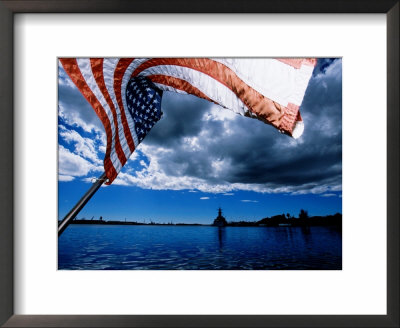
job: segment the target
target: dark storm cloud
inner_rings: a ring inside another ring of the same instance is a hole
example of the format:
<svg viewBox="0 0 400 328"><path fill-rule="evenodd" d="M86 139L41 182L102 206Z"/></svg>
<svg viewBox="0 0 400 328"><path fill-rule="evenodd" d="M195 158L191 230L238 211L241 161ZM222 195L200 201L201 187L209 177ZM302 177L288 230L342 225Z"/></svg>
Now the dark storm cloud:
<svg viewBox="0 0 400 328"><path fill-rule="evenodd" d="M313 76L315 76L319 74L320 73L325 73L326 69L338 58L320 58L319 60L318 58L317 64L313 72Z"/></svg>
<svg viewBox="0 0 400 328"><path fill-rule="evenodd" d="M301 108L303 116L307 117L312 114L312 118L309 123L315 128L321 124L319 118L328 120L336 126L340 126L340 129L334 129L341 132L341 120L342 114L341 110L342 106L342 70L341 59L329 60L320 59L311 79L304 98ZM305 132L311 131L309 129Z"/></svg>
<svg viewBox="0 0 400 328"><path fill-rule="evenodd" d="M171 146L181 142L181 138L195 136L199 134L203 127L203 123L201 119L208 110L210 106L210 103L198 98L172 94L169 92L165 92L162 101L163 114L162 121L157 124L152 130L146 138L146 143L151 144L161 144L165 147Z"/></svg>
<svg viewBox="0 0 400 328"><path fill-rule="evenodd" d="M160 169L170 176L184 176L206 180L210 185L234 183L249 185L263 185L271 189L287 189L293 191L304 192L319 190L317 186L325 186L323 190L341 190L342 146L342 79L340 59L321 59L316 67L305 96L301 110L305 125L305 131L302 137L297 141L287 136L280 134L277 130L258 121L237 115L232 119L225 121L218 119L205 119L214 105L200 99L194 101L187 96L165 93L163 101L164 118L153 129L146 139L146 143L171 150L159 159ZM197 138L198 147L190 148L188 143Z"/></svg>

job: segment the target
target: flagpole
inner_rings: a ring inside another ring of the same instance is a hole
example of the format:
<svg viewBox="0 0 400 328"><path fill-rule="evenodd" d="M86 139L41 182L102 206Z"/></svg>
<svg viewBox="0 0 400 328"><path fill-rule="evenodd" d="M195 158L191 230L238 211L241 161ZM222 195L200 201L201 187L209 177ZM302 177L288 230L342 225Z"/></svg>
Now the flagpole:
<svg viewBox="0 0 400 328"><path fill-rule="evenodd" d="M67 227L91 198L100 187L107 179L106 173L104 172L96 181L70 211L58 225L58 236L60 236Z"/></svg>

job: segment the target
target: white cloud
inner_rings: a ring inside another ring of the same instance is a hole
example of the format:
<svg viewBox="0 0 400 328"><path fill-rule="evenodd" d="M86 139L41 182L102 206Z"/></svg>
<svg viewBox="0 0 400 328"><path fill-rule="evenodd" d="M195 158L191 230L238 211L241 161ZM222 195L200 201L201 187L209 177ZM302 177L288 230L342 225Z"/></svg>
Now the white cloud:
<svg viewBox="0 0 400 328"><path fill-rule="evenodd" d="M106 152L106 147L107 143L106 134L105 135L104 131L97 131L96 135L96 139L100 144L98 145L98 149L101 153L105 154Z"/></svg>
<svg viewBox="0 0 400 328"><path fill-rule="evenodd" d="M325 193L327 194L322 194L319 196L324 197L335 197L338 195L331 193Z"/></svg>
<svg viewBox="0 0 400 328"><path fill-rule="evenodd" d="M103 132L99 124L94 124L90 121L85 119L82 114L82 110L79 108L73 108L73 107L63 103L62 101L59 101L59 116L68 124L77 127L81 127L85 131L90 133L94 131L97 132ZM94 116L95 115L93 110L90 108L88 109L93 112Z"/></svg>
<svg viewBox="0 0 400 328"><path fill-rule="evenodd" d="M210 197L200 197L201 200L206 200L210 199Z"/></svg>
<svg viewBox="0 0 400 328"><path fill-rule="evenodd" d="M229 169L231 164L230 158L226 158L222 159L218 159L211 162L212 172L212 176L217 177L215 178L219 177L222 172Z"/></svg>
<svg viewBox="0 0 400 328"><path fill-rule="evenodd" d="M313 194L317 194L315 195L321 194L328 193L332 191L341 191L341 184L325 184L319 185L316 183L308 183L310 184L306 184L302 185L302 189L301 190L297 190L294 188L289 188L288 192L289 192L294 195Z"/></svg>
<svg viewBox="0 0 400 328"><path fill-rule="evenodd" d="M59 174L58 179L60 181L67 182L72 181L76 178L75 177L68 175L63 175Z"/></svg>
<svg viewBox="0 0 400 328"><path fill-rule="evenodd" d="M144 162L140 164L145 164L142 169L136 171L131 174L127 173L122 170L113 184L120 185L134 185L143 189L166 190L191 190L196 189L204 192L209 191L215 193L229 191L229 183L225 186L212 186L205 180L196 177L184 176L171 176L165 172L160 162L162 162L164 156L168 155L171 150L141 144L140 149L143 155L149 159L149 165ZM184 168L175 167L176 172Z"/></svg>
<svg viewBox="0 0 400 328"><path fill-rule="evenodd" d="M183 143L182 145L183 149L191 151L197 151L201 149L201 143L199 142L199 138L196 136L192 137L187 137L183 138Z"/></svg>
<svg viewBox="0 0 400 328"><path fill-rule="evenodd" d="M341 188L341 185L333 186L330 184L319 185L315 183L304 184L300 190L295 186L276 186L275 184L263 183L258 184L256 183L233 183L223 182L219 183L205 178L203 179L198 177L185 175L172 175L167 173L164 169L163 162L173 150L154 146L143 143L139 147L134 153L139 152L141 156L147 157L149 164L142 160L139 164L144 164L142 169L134 171L132 169L126 170L125 166L114 181L112 185L135 186L143 189L164 190L187 190L191 192L197 191L216 194L233 195L235 191L252 191L262 193L286 193L295 195L304 194L321 194ZM175 173L180 169L176 165Z"/></svg>
<svg viewBox="0 0 400 328"><path fill-rule="evenodd" d="M74 177L81 176L85 176L91 171L97 170L96 166L80 156L70 152L69 150L60 145L59 148L59 175L66 176ZM65 181L67 180L62 180Z"/></svg>
<svg viewBox="0 0 400 328"><path fill-rule="evenodd" d="M74 153L92 161L97 164L101 164L102 162L97 156L97 151L94 140L89 138L85 138L80 135L77 131L73 130L68 130L61 128L59 134L67 143L73 143L75 148Z"/></svg>
<svg viewBox="0 0 400 328"><path fill-rule="evenodd" d="M212 120L213 121L225 121L234 120L238 114L232 111L217 105L213 104L208 112L207 111L203 117L203 120L206 121Z"/></svg>
<svg viewBox="0 0 400 328"><path fill-rule="evenodd" d="M92 184L96 182L99 177L100 176L88 176L90 177L86 177L81 180L88 183L92 183ZM99 170L96 169L95 171L99 171L104 172L103 168L102 168ZM102 187L108 187L108 185L104 184L102 184Z"/></svg>
<svg viewBox="0 0 400 328"><path fill-rule="evenodd" d="M241 202L244 202L251 203L249 202L254 203L258 203L258 201L256 200L241 200Z"/></svg>

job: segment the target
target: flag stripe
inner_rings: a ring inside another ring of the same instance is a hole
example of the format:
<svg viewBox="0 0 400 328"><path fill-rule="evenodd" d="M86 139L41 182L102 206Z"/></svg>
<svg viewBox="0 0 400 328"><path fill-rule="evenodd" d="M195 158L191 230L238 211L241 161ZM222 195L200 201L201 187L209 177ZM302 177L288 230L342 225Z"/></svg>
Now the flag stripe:
<svg viewBox="0 0 400 328"><path fill-rule="evenodd" d="M235 95L233 91L217 81L210 76L199 71L184 67L169 65L160 65L151 67L141 72L140 74L147 77L151 75L164 75L170 77L174 77L185 81L203 93L214 102L239 114L244 115L249 111L246 105ZM164 86L160 88L164 90Z"/></svg>
<svg viewBox="0 0 400 328"><path fill-rule="evenodd" d="M318 61L314 58L276 58L276 60L280 61L293 67L297 69L301 68L302 65L305 65L315 67L317 62Z"/></svg>
<svg viewBox="0 0 400 328"><path fill-rule="evenodd" d="M298 69L285 63L275 59L271 59L267 60L262 58L216 58L214 60L230 68L241 80L264 96L281 105L287 107L289 103L293 103L300 106L313 69L311 66L303 65Z"/></svg>
<svg viewBox="0 0 400 328"><path fill-rule="evenodd" d="M114 87L114 77L115 69L119 61L117 58L105 58L103 62L103 72L105 84L116 111L116 117L118 124L119 129L118 133L122 144L121 144L127 159L132 152L128 144L123 125L121 117L121 110L118 104L116 93Z"/></svg>
<svg viewBox="0 0 400 328"><path fill-rule="evenodd" d="M120 109L120 113L121 115L123 128L127 141L130 150L132 153L135 149L135 146L128 124L121 95L121 86L125 71L133 60L129 58L121 58L116 66L114 74L114 88L118 105Z"/></svg>
<svg viewBox="0 0 400 328"><path fill-rule="evenodd" d="M181 90L174 88L171 86L163 84L158 84L160 83L153 82L155 86L161 90L165 91L169 91L180 94L187 95L188 95L188 93L182 90Z"/></svg>
<svg viewBox="0 0 400 328"><path fill-rule="evenodd" d="M172 88L192 94L196 96L212 102L216 102L210 98L198 89L188 82L182 79L164 75L148 75L147 77L154 83L156 83L172 87Z"/></svg>
<svg viewBox="0 0 400 328"><path fill-rule="evenodd" d="M125 113L125 117L126 117L129 130L133 139L134 144L136 149L139 144L138 138L136 133L135 124L129 111L128 108L126 96L126 91L128 83L129 83L132 72L136 67L136 66L140 60L136 59L134 59L131 63L126 70L122 79L121 92L123 105L123 109Z"/></svg>
<svg viewBox="0 0 400 328"><path fill-rule="evenodd" d="M94 110L102 122L104 127L106 131L107 141L106 152L104 160L104 165L107 177L109 180L106 184L110 184L112 180L114 180L117 175L117 173L112 163L110 158L111 146L111 129L109 120L104 110L86 83L82 75L78 65L76 59L72 58L65 58L60 60L66 72L87 100L92 106Z"/></svg>
<svg viewBox="0 0 400 328"><path fill-rule="evenodd" d="M116 153L115 141L115 137L118 132L115 128L113 122L113 118L109 108L105 100L103 95L98 87L91 69L90 60L87 58L78 58L77 61L79 67L82 75L85 79L88 86L91 90L106 113L110 122L110 124L112 135L112 142L110 154L110 158L117 172L123 167Z"/></svg>
<svg viewBox="0 0 400 328"><path fill-rule="evenodd" d="M111 111L113 119L114 127L115 131L118 131L118 133L114 133L115 137L115 148L119 159L122 167L127 160L127 159L123 150L121 146L120 137L119 139L120 130L118 127L117 114L109 94L105 85L103 73L103 59L90 59L92 71L98 86L106 101Z"/></svg>

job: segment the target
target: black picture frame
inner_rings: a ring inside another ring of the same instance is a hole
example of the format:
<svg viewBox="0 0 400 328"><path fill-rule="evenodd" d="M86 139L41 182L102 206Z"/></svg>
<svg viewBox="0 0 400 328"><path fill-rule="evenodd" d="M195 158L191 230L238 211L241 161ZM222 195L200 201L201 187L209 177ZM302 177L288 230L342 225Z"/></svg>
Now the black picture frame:
<svg viewBox="0 0 400 328"><path fill-rule="evenodd" d="M0 82L0 148L2 152L0 160L0 323L5 327L237 327L399 327L399 160L399 0L281 0L204 0L199 2L183 0L155 0L151 1L105 0L82 1L66 0L40 0L36 1L0 0L0 61L1 65ZM269 13L385 13L387 18L387 315L237 315L190 316L186 315L93 315L14 315L13 299L13 208L14 204L13 171L13 88L13 22L15 13L92 13Z"/></svg>

